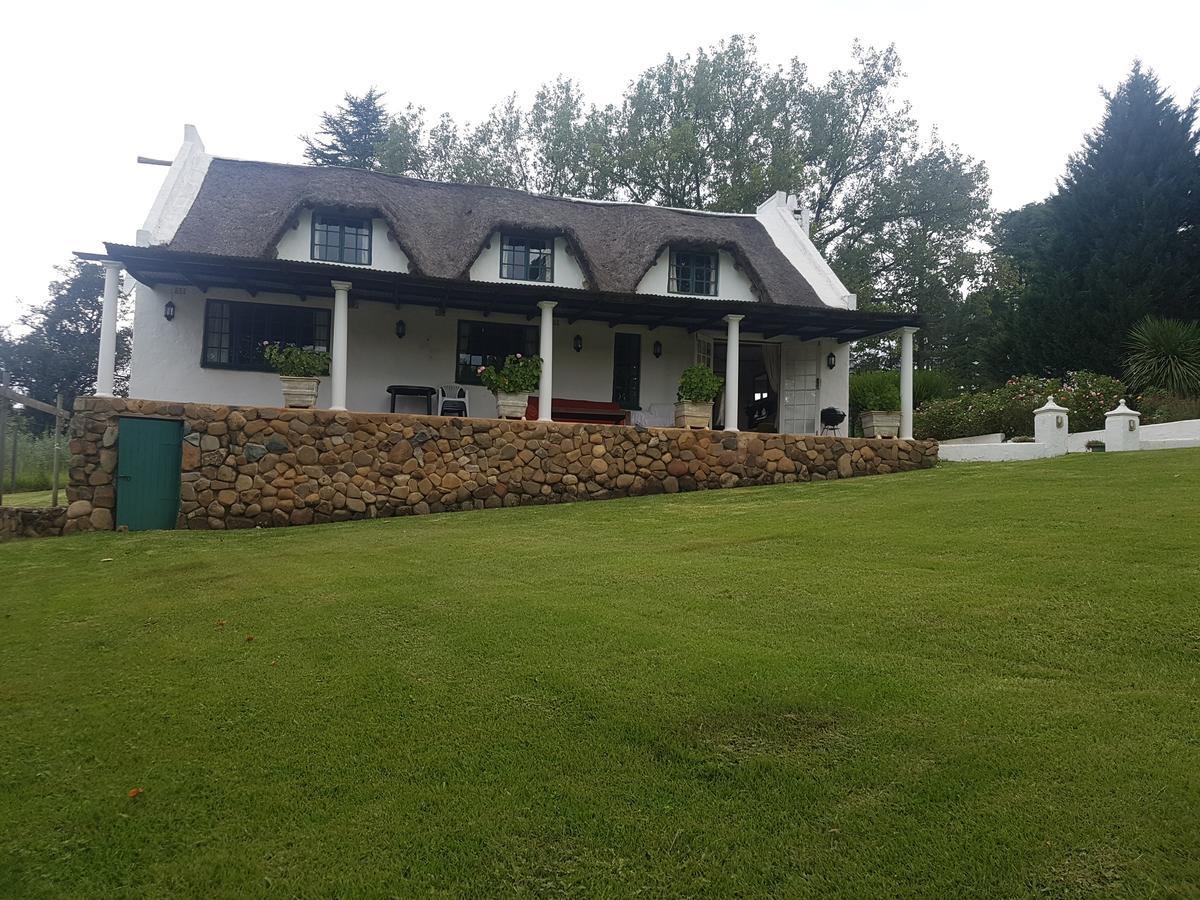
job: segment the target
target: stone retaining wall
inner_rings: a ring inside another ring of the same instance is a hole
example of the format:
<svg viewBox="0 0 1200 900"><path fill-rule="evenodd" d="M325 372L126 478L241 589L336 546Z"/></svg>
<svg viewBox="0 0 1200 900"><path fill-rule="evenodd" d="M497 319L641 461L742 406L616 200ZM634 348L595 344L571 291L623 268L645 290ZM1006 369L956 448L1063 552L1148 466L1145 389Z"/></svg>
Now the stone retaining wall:
<svg viewBox="0 0 1200 900"><path fill-rule="evenodd" d="M79 398L73 420L67 531L111 528L120 416L133 415L180 419L184 423L179 527L199 529L308 524L352 519L581 500L881 474L933 466L938 458L936 442L754 434L674 429L203 405L103 398Z"/></svg>
<svg viewBox="0 0 1200 900"><path fill-rule="evenodd" d="M45 537L62 535L67 522L67 509L63 507L40 508L0 507L0 541L21 537Z"/></svg>

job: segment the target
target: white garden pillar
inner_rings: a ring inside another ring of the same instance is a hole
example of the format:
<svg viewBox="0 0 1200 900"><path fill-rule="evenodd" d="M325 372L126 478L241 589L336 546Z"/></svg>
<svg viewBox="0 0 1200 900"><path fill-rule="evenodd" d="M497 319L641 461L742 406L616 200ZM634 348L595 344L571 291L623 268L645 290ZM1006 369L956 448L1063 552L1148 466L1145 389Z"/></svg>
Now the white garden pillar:
<svg viewBox="0 0 1200 900"><path fill-rule="evenodd" d="M1106 413L1104 442L1106 451L1131 451L1140 449L1140 412L1129 409L1122 398L1117 407Z"/></svg>
<svg viewBox="0 0 1200 900"><path fill-rule="evenodd" d="M726 364L724 426L725 431L738 431L740 351L740 323L744 316L740 315L726 315L723 320L727 323L727 341Z"/></svg>
<svg viewBox="0 0 1200 900"><path fill-rule="evenodd" d="M899 438L912 440L913 436L914 401L913 380L914 358L914 345L913 336L918 329L911 327L900 328L900 348L901 352L900 369L900 421Z"/></svg>
<svg viewBox="0 0 1200 900"><path fill-rule="evenodd" d="M104 261L105 278L95 395L109 397L113 396L117 332L117 319L121 274L121 263L114 261Z"/></svg>
<svg viewBox="0 0 1200 900"><path fill-rule="evenodd" d="M1034 411L1034 442L1045 445L1049 456L1065 455L1068 451L1068 439L1069 431L1068 410L1055 403L1054 397L1050 396L1045 404Z"/></svg>
<svg viewBox="0 0 1200 900"><path fill-rule="evenodd" d="M331 409L344 411L347 407L348 338L348 294L352 286L350 282L342 281L331 281L335 293L330 351L331 355Z"/></svg>
<svg viewBox="0 0 1200 900"><path fill-rule="evenodd" d="M539 352L542 362L539 384L538 421L552 421L553 361L553 311L557 304L555 301L539 301L538 306L541 312Z"/></svg>

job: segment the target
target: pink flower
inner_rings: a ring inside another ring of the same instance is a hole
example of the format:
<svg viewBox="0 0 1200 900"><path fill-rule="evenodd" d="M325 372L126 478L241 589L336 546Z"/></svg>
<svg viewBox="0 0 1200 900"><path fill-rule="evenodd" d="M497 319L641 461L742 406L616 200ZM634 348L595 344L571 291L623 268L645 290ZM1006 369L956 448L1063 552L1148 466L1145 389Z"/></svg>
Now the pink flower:
<svg viewBox="0 0 1200 900"><path fill-rule="evenodd" d="M477 374L482 374L486 367L481 365L477 369Z"/></svg>
<svg viewBox="0 0 1200 900"><path fill-rule="evenodd" d="M521 359L522 358L522 354L521 353L517 353L516 356L517 359Z"/></svg>

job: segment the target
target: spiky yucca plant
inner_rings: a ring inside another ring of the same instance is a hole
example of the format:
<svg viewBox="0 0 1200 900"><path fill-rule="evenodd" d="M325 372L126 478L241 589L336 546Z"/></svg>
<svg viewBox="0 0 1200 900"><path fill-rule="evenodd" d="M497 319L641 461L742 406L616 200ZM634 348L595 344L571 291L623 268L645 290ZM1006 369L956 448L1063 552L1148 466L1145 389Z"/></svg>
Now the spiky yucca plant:
<svg viewBox="0 0 1200 900"><path fill-rule="evenodd" d="M1161 389L1179 397L1200 396L1200 323L1151 316L1140 321L1131 331L1126 342L1125 377L1127 384L1139 390Z"/></svg>

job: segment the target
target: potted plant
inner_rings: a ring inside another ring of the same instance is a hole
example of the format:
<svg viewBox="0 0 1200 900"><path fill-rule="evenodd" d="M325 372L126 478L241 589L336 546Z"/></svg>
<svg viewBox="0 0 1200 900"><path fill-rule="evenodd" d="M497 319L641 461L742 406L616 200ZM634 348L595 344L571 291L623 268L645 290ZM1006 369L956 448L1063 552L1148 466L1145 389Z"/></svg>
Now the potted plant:
<svg viewBox="0 0 1200 900"><path fill-rule="evenodd" d="M315 406L321 376L328 373L331 360L329 352L319 351L310 346L302 347L291 344L263 342L263 355L269 364L279 375L283 397L283 406L291 408L311 408Z"/></svg>
<svg viewBox="0 0 1200 900"><path fill-rule="evenodd" d="M675 427L698 428L711 428L713 402L722 389L723 379L706 366L700 365L693 365L684 370L680 379L675 407Z"/></svg>
<svg viewBox="0 0 1200 900"><path fill-rule="evenodd" d="M496 396L498 414L500 418L521 419L525 417L529 396L538 389L543 361L540 356L527 356L518 353L508 355L500 369L493 365L480 366L477 370L481 383Z"/></svg>
<svg viewBox="0 0 1200 900"><path fill-rule="evenodd" d="M899 434L900 422L900 401L898 385L882 379L874 379L863 385L859 401L861 405L860 421L863 434L867 438L895 437Z"/></svg>

